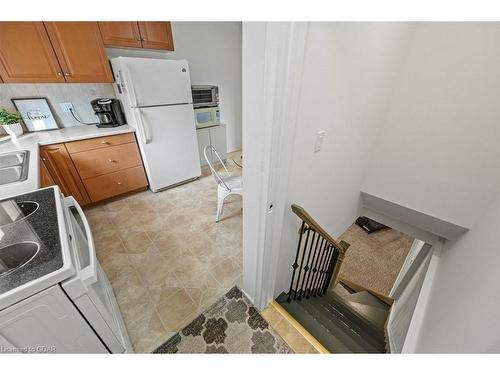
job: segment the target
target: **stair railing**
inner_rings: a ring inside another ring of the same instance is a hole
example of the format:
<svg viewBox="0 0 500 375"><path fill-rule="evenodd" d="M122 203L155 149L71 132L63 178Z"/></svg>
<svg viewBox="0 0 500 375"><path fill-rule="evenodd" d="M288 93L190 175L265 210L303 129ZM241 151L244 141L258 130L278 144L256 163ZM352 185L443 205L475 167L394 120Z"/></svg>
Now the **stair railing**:
<svg viewBox="0 0 500 375"><path fill-rule="evenodd" d="M296 204L292 204L291 209L302 221L299 233L298 245L294 263L292 265L292 277L289 291L287 301L296 300L307 299L324 295L328 289L329 285L334 286L337 284L341 265L345 257L345 253L350 245L344 241L338 242L323 229L309 214L306 210Z"/></svg>

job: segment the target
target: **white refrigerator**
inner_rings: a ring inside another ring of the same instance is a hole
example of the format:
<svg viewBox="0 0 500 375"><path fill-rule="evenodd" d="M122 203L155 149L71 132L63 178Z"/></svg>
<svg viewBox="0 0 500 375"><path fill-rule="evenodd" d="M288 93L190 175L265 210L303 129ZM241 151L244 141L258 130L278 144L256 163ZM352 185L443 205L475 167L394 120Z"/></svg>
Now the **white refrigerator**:
<svg viewBox="0 0 500 375"><path fill-rule="evenodd" d="M173 60L125 57L118 57L111 60L115 79L114 89L117 97L122 103L128 124L136 128L141 153L148 178L150 189L155 192L196 178L201 175L200 162L199 158L188 62L184 60Z"/></svg>

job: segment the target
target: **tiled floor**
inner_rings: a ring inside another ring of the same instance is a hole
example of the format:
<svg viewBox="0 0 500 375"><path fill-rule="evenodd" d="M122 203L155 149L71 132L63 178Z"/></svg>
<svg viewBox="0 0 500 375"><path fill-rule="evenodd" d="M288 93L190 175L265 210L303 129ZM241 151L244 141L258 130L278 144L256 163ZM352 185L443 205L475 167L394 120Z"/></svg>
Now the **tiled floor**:
<svg viewBox="0 0 500 375"><path fill-rule="evenodd" d="M205 174L199 180L158 193L143 192L85 210L92 228L98 258L111 282L136 352L150 352L162 343L223 295L234 285L240 285L242 266L242 224L241 197L233 196L226 199L222 221L215 223L216 201L216 186L212 176ZM240 174L241 170L229 160L228 165L232 173ZM232 154L229 158L237 158L238 154Z"/></svg>
<svg viewBox="0 0 500 375"><path fill-rule="evenodd" d="M318 350L314 348L290 322L281 315L279 311L270 304L261 313L264 318L271 326L285 341L292 349L296 354L319 354Z"/></svg>

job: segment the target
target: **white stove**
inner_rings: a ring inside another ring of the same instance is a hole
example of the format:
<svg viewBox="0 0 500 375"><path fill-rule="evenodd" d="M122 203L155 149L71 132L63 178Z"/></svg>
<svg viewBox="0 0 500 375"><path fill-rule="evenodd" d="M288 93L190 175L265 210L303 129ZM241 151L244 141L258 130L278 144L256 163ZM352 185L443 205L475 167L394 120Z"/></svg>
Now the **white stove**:
<svg viewBox="0 0 500 375"><path fill-rule="evenodd" d="M0 351L9 352L102 353L124 353L133 351L118 305L109 282L96 257L92 235L88 222L79 204L71 197L64 198L57 186L38 191L1 201L11 207L28 198L36 202L38 193L40 199L38 212L2 225L0 231L7 234L0 238L0 262L4 261L0 273ZM2 251L20 243L38 245L38 251L23 264L17 264Z"/></svg>

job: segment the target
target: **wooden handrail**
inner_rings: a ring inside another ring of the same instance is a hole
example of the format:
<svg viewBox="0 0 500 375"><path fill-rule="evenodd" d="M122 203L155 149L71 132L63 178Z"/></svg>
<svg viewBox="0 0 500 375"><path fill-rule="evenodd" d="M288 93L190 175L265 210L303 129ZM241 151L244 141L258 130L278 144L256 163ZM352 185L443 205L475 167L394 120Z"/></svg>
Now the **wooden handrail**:
<svg viewBox="0 0 500 375"><path fill-rule="evenodd" d="M304 208L296 204L292 204L291 207L293 212L307 224L307 225L318 233L328 241L342 254L342 258L348 248L351 244L341 240L339 243L321 227Z"/></svg>

